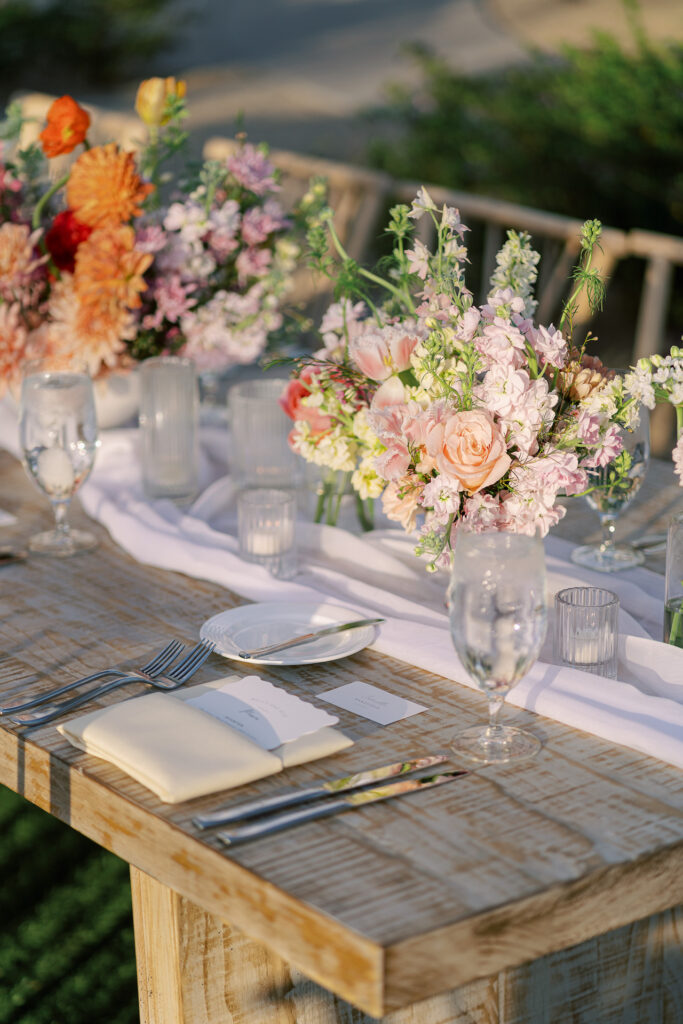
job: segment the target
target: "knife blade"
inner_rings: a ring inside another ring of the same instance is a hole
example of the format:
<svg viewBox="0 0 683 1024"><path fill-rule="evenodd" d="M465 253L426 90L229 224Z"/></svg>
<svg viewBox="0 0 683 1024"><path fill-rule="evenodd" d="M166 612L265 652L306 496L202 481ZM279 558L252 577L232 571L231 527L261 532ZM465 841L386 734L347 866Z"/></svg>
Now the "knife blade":
<svg viewBox="0 0 683 1024"><path fill-rule="evenodd" d="M250 651L238 650L238 657L245 659L249 659L262 656L312 641L325 636L355 628L377 624L384 622L385 618L373 618L335 624L325 628L305 634L274 644Z"/></svg>
<svg viewBox="0 0 683 1024"><path fill-rule="evenodd" d="M287 790L273 795L257 798L194 817L193 824L200 829L204 829L231 822L250 818L331 795L368 786L373 783L444 763L449 759L449 754L440 753L394 763L301 788Z"/></svg>
<svg viewBox="0 0 683 1024"><path fill-rule="evenodd" d="M323 801L310 807L303 807L269 816L260 821L217 832L217 836L224 845L231 846L262 836L273 834L301 823L336 814L377 802L441 785L471 774L466 770L455 770L445 773L394 782L385 786L353 793Z"/></svg>

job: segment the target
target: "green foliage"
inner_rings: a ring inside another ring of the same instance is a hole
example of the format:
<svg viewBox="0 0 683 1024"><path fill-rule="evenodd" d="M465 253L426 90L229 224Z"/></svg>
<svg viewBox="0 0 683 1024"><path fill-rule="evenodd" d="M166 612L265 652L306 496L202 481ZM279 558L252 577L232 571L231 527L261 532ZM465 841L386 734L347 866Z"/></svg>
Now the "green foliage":
<svg viewBox="0 0 683 1024"><path fill-rule="evenodd" d="M526 66L470 77L462 76L423 49L413 50L425 78L419 96L396 90L392 110L402 137L376 143L371 152L373 162L398 177L439 183L581 218L598 214L606 224L627 229L635 227L680 234L683 223L683 47L677 44L658 46L647 38L633 16L631 45L626 49L608 34L597 34L590 49L564 48L560 58L534 53Z"/></svg>
<svg viewBox="0 0 683 1024"><path fill-rule="evenodd" d="M144 62L170 43L179 22L178 16L168 14L169 0L49 0L40 3L35 0L3 0L0 4L0 89L9 92L18 88L42 89L52 92L75 88L75 84L107 84L144 69Z"/></svg>
<svg viewBox="0 0 683 1024"><path fill-rule="evenodd" d="M0 865L5 883L0 894L0 916L4 925L0 934L0 1024L92 1024L96 1020L112 1024L135 1024L138 1018L128 865L4 788L0 790Z"/></svg>

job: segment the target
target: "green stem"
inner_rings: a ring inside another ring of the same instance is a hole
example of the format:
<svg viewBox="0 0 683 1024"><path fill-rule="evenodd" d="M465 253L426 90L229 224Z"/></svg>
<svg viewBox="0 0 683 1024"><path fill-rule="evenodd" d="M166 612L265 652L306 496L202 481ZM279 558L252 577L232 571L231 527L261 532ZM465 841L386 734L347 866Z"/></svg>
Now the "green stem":
<svg viewBox="0 0 683 1024"><path fill-rule="evenodd" d="M32 226L34 230L40 227L42 212L48 202L61 188L67 184L70 175L67 174L55 183L48 191L43 194L36 204L33 214L32 221Z"/></svg>
<svg viewBox="0 0 683 1024"><path fill-rule="evenodd" d="M366 531L372 530L374 526L374 506L373 501L370 497L364 501L356 491L355 496L358 519L362 529Z"/></svg>
<svg viewBox="0 0 683 1024"><path fill-rule="evenodd" d="M358 272L367 279L381 286L393 294L408 307L409 311L414 314L415 308L411 298L406 292L398 288L389 282L370 271L362 267L358 267ZM331 219L327 221L330 234L335 248L342 259L346 261L351 260L338 237Z"/></svg>
<svg viewBox="0 0 683 1024"><path fill-rule="evenodd" d="M677 438L680 438L683 433L683 405L675 405L676 419L676 430Z"/></svg>

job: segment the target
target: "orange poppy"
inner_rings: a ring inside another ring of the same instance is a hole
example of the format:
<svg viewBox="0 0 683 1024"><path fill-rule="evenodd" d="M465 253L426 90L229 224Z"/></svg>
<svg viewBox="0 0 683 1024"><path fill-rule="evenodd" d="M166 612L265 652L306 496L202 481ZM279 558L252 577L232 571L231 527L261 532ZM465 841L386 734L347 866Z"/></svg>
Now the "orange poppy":
<svg viewBox="0 0 683 1024"><path fill-rule="evenodd" d="M74 148L85 140L90 123L90 116L70 95L64 95L54 101L48 111L46 126L40 134L44 153L49 158L72 152Z"/></svg>
<svg viewBox="0 0 683 1024"><path fill-rule="evenodd" d="M114 142L83 152L72 168L66 191L67 205L75 214L80 222L91 227L112 226L123 223L142 213L141 205L149 193L154 190L154 185L143 182L136 170L133 153L122 152Z"/></svg>

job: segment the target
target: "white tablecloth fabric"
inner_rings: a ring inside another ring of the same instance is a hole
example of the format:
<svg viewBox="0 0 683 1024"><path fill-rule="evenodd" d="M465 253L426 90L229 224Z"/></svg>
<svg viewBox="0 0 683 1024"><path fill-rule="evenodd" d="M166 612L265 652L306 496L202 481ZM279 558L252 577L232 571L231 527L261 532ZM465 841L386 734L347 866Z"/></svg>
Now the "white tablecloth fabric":
<svg viewBox="0 0 683 1024"><path fill-rule="evenodd" d="M412 553L413 541L397 529L379 529L359 537L339 528L300 522L296 531L301 569L291 581L276 580L265 570L240 559L234 529L233 485L227 473L229 436L217 428L202 430L201 495L191 507L182 510L169 501L146 502L142 494L136 429L105 431L92 475L79 493L84 510L105 525L116 542L140 562L213 581L252 601L330 601L354 608L360 616L380 614L388 620L380 628L373 649L473 687L453 650L444 603L446 579L429 575ZM540 660L508 696L507 701L683 768L683 652L660 643L663 602L663 577L641 568L607 576L578 568L568 560L570 543L550 537L546 543L549 586L553 592L577 582L606 587L618 593L621 605L619 681L551 665L551 643L547 642ZM0 444L17 454L16 413L0 402Z"/></svg>

